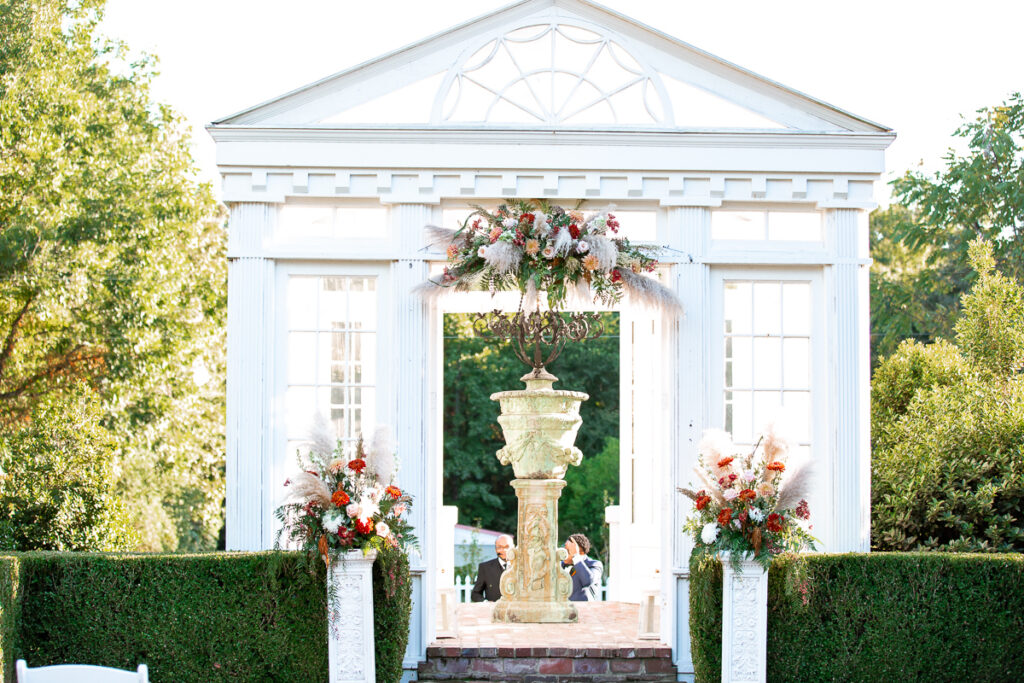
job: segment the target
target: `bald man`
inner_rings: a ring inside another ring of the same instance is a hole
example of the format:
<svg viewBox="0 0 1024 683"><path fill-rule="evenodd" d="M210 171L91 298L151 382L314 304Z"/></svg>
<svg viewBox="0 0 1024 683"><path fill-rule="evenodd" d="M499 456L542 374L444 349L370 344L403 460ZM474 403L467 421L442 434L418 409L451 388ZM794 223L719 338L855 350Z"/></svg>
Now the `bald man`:
<svg viewBox="0 0 1024 683"><path fill-rule="evenodd" d="M497 557L479 564L476 582L471 592L471 602L496 601L501 597L500 584L500 578L507 566L506 555L514 540L508 535L500 535L495 542L495 550Z"/></svg>

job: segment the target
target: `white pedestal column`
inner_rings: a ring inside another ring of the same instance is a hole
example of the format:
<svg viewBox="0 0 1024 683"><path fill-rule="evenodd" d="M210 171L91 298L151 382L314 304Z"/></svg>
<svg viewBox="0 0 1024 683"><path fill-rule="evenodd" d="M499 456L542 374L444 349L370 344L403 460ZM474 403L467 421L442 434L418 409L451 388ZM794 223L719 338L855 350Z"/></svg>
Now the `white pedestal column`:
<svg viewBox="0 0 1024 683"><path fill-rule="evenodd" d="M759 563L752 560L741 560L737 571L733 568L731 560L727 554L722 557L723 572L722 670L721 677L722 683L766 683L767 598L768 594L768 574Z"/></svg>
<svg viewBox="0 0 1024 683"><path fill-rule="evenodd" d="M328 609L329 669L329 683L373 683L375 679L375 657L373 619L372 566L376 556L375 550L365 555L361 550L345 552L333 560L327 571Z"/></svg>

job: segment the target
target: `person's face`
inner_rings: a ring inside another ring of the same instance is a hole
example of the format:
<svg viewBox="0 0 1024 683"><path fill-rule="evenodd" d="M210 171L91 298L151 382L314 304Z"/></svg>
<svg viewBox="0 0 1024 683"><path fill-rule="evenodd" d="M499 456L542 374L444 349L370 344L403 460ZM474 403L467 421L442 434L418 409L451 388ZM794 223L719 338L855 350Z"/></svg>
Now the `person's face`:
<svg viewBox="0 0 1024 683"><path fill-rule="evenodd" d="M495 543L495 550L498 557L503 560L506 560L506 553L510 546L509 540L503 537L498 539Z"/></svg>

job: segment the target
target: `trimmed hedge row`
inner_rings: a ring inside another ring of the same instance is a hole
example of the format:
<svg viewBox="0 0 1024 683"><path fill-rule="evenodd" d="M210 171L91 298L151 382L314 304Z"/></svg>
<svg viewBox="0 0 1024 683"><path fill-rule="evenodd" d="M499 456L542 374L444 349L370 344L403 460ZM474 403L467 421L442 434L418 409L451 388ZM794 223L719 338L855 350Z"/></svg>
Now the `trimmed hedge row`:
<svg viewBox="0 0 1024 683"><path fill-rule="evenodd" d="M14 683L13 663L23 657L33 666L67 663L85 663L129 669L146 662L153 682L265 681L270 682L326 680L328 668L325 569L298 553L267 552L149 555L69 553L23 553L0 557L0 652L3 658L3 682ZM406 642L410 608L408 570L406 563L404 587L387 596L375 586L375 628L377 643ZM378 681L399 681L405 645L377 648Z"/></svg>
<svg viewBox="0 0 1024 683"><path fill-rule="evenodd" d="M934 552L783 556L774 561L769 573L767 674L769 681L890 681L903 680L1000 682L1024 679L1024 555L955 554ZM702 565L692 562L690 582L690 630L697 683L720 682L721 652L722 564L713 560Z"/></svg>

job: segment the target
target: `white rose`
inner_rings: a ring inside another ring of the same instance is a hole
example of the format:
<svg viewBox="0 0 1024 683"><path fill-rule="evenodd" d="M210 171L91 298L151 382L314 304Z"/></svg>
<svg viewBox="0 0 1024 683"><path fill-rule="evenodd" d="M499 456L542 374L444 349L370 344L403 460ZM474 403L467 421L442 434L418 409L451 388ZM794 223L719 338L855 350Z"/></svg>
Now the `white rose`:
<svg viewBox="0 0 1024 683"><path fill-rule="evenodd" d="M548 259L552 259L555 255L555 251L554 246L548 245L541 252L544 258Z"/></svg>
<svg viewBox="0 0 1024 683"><path fill-rule="evenodd" d="M739 491L734 488L730 488L723 491L723 496L727 501L731 501L738 497Z"/></svg>
<svg viewBox="0 0 1024 683"><path fill-rule="evenodd" d="M588 243L584 241L580 241L576 243L575 249L578 253L583 254L589 251L590 247Z"/></svg>
<svg viewBox="0 0 1024 683"><path fill-rule="evenodd" d="M743 471L743 479L748 482L751 482L755 480L755 474L753 470L748 470Z"/></svg>
<svg viewBox="0 0 1024 683"><path fill-rule="evenodd" d="M487 247L485 246L480 246L478 250L478 256L482 258L486 256L487 251Z"/></svg>
<svg viewBox="0 0 1024 683"><path fill-rule="evenodd" d="M518 224L518 220L514 218L510 217L503 220L502 225L506 228L515 228Z"/></svg>
<svg viewBox="0 0 1024 683"><path fill-rule="evenodd" d="M717 540L719 533L719 528L717 522L709 522L711 523L705 524L701 532L701 540L706 544L712 544Z"/></svg>
<svg viewBox="0 0 1024 683"><path fill-rule="evenodd" d="M346 508L346 513L350 518L354 518L359 515L360 506L355 503L350 503Z"/></svg>
<svg viewBox="0 0 1024 683"><path fill-rule="evenodd" d="M376 529L377 535L383 538L387 538L390 534L390 529L387 524L383 522L376 523Z"/></svg>

